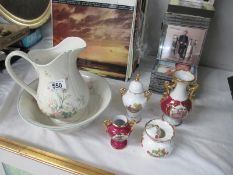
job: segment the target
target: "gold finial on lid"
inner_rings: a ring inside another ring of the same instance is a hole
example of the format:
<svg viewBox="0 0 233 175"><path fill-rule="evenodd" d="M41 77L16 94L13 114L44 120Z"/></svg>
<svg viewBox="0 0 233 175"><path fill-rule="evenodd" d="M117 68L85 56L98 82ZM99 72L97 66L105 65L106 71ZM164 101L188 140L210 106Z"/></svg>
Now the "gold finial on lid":
<svg viewBox="0 0 233 175"><path fill-rule="evenodd" d="M140 74L137 74L135 80L138 81L140 80Z"/></svg>

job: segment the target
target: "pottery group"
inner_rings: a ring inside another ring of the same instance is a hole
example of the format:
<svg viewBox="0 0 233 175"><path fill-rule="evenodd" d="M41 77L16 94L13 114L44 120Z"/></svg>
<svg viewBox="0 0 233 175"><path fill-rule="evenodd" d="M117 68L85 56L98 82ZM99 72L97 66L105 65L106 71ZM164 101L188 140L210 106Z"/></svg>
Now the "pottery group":
<svg viewBox="0 0 233 175"><path fill-rule="evenodd" d="M68 37L55 47L49 49L35 50L31 51L27 54L20 51L15 51L9 54L6 59L6 68L11 76L24 90L21 94L18 103L18 110L23 119L34 125L56 131L81 127L88 124L101 114L109 104L111 99L111 91L109 85L106 80L90 73L79 71L76 66L76 60L79 54L86 46L86 42L80 38L76 37ZM188 71L179 70L174 73L173 81L164 83L165 92L160 102L161 109L164 114L161 119L151 120L146 123L142 135L141 144L146 153L154 157L164 157L172 153L174 145L174 126L180 125L191 110L192 106L192 99L198 87L195 81L194 75ZM122 102L125 108L127 115L119 115L115 116L110 120L105 120L104 122L107 132L111 139L111 146L116 149L124 149L127 145L127 141L136 123L141 122L143 110L150 98L152 94L149 90L145 90L138 74L137 73L135 80L131 81L128 89L124 88L119 89L122 97ZM13 56L19 56L30 62L38 74L38 78L28 85L19 78L14 72L10 63Z"/></svg>
<svg viewBox="0 0 233 175"><path fill-rule="evenodd" d="M160 102L161 109L164 114L161 119L155 119L148 121L145 125L141 140L141 144L144 151L149 155L155 157L165 157L171 154L174 148L174 141L175 131L174 127L180 125L184 119L192 109L192 99L199 85L196 83L194 75L188 71L179 70L174 73L173 78L171 82L165 82L164 87L166 89ZM123 149L127 145L127 141L128 137L132 130L132 127L128 124L131 120L137 123L141 121L141 116L142 111L145 106L151 95L151 92L147 90L144 90L143 85L140 81L140 77L137 73L136 79L130 82L128 91L126 88L121 88L120 92L122 96L122 101L125 108L127 112L127 118L124 116L116 116L113 122L107 120L104 122L106 127L106 132L110 135L111 139L111 144L113 148L119 149Z"/></svg>

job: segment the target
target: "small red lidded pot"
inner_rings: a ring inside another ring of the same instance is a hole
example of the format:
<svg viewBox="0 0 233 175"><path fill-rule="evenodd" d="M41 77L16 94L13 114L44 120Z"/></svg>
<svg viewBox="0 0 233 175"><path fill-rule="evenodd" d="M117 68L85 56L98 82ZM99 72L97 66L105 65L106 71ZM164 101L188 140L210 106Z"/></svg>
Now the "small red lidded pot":
<svg viewBox="0 0 233 175"><path fill-rule="evenodd" d="M106 127L106 131L111 138L111 144L113 148L118 149L122 149L126 147L127 145L127 140L129 136L133 129L133 126L137 123L134 121L128 121L127 117L123 115L118 115L113 118L113 121L109 120L105 120L104 123Z"/></svg>

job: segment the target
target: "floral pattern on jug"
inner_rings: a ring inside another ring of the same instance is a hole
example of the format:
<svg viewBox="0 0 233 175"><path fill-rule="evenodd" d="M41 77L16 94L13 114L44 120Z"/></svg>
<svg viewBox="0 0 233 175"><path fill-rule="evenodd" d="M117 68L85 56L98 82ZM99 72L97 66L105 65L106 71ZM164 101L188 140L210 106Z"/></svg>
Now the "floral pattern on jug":
<svg viewBox="0 0 233 175"><path fill-rule="evenodd" d="M56 119L56 118L60 118L63 117L64 119L69 118L76 114L78 112L78 108L73 104L72 104L67 100L72 97L72 96L73 95L64 93L64 89L62 92L63 93L56 93L56 94L55 98L51 98L49 104L50 109L51 107L52 113L53 114L46 114L49 116ZM85 100L84 96L81 96L76 100L79 105L83 105L85 104Z"/></svg>

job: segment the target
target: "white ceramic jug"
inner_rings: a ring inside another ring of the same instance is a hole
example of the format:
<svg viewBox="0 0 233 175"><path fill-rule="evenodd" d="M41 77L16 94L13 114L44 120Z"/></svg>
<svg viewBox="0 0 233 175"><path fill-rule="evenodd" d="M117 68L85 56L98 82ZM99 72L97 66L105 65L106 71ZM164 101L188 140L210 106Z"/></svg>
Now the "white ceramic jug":
<svg viewBox="0 0 233 175"><path fill-rule="evenodd" d="M64 122L66 123L75 121L86 112L86 107L88 103L89 99L89 90L87 85L84 81L76 66L76 60L79 54L86 46L86 42L80 38L76 37L68 37L56 46L48 49L34 50L31 51L27 54L23 52L19 51L15 51L10 53L7 57L5 62L7 70L12 78L24 89L35 98L40 109L43 113L50 117L53 121L58 122ZM11 66L10 61L13 56L19 56L25 59L31 63L37 72L39 77L38 87L36 91L30 87L21 80L18 77L13 71Z"/></svg>

